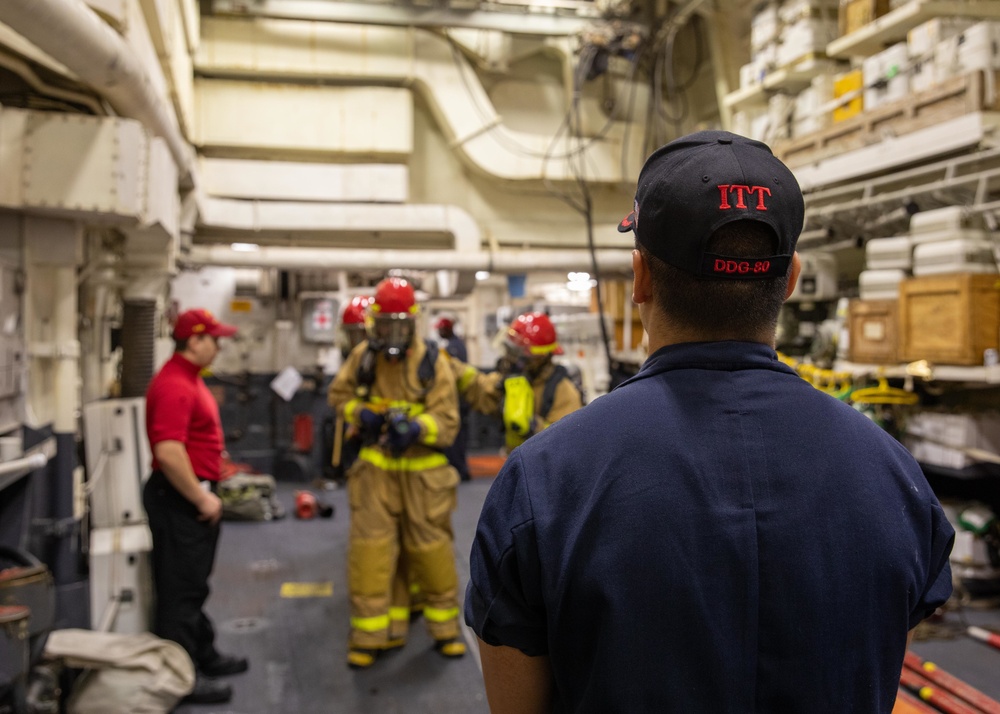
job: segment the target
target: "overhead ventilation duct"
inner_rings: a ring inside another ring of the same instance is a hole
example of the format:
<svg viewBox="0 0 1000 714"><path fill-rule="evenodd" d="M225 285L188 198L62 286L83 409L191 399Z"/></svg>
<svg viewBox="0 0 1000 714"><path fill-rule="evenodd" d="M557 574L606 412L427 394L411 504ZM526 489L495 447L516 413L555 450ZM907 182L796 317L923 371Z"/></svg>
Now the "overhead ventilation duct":
<svg viewBox="0 0 1000 714"><path fill-rule="evenodd" d="M623 122L598 139L585 137L579 140L564 135L561 140L508 128L475 72L458 49L445 38L425 30L262 19L250 22L206 18L202 24L202 43L197 60L197 69L217 77L242 78L254 81L284 81L289 78L415 86L424 94L451 145L484 175L506 180L577 180L577 166L585 166L588 180L613 184L622 180ZM571 56L570 41L553 39L546 48ZM211 86L212 79L200 79L201 86Z"/></svg>
<svg viewBox="0 0 1000 714"><path fill-rule="evenodd" d="M238 239L253 242L253 234L288 233L400 234L416 236L451 235L456 252L478 252L481 248L481 238L478 224L466 211L454 206L439 205L330 203L308 202L252 201L206 198L201 205L199 235L227 234L247 234Z"/></svg>
<svg viewBox="0 0 1000 714"><path fill-rule="evenodd" d="M240 246L236 250L228 245L195 245L178 261L193 266L269 267L284 270L334 269L339 270L386 270L395 269L474 271L484 270L501 273L518 273L542 269L565 270L590 270L592 263L588 250L545 249L484 251L478 224L466 211L454 206L393 204L346 204L295 202L257 202L208 198L203 203L198 234L218 239L218 234L225 234L233 240L254 243L256 235L306 233L359 235L392 234L412 237L413 248L395 249L375 249L346 246L313 248L276 246ZM628 273L631 269L631 249L623 248L597 250L598 264L609 273ZM450 247L443 249L425 248L428 234L450 235ZM608 233L618 235L608 227Z"/></svg>
<svg viewBox="0 0 1000 714"><path fill-rule="evenodd" d="M81 79L103 95L121 115L139 120L154 134L164 139L176 164L183 184L192 184L195 171L193 151L182 136L171 107L158 96L143 64L124 40L85 4L76 0L1 0L0 5L0 19L51 57L65 65Z"/></svg>

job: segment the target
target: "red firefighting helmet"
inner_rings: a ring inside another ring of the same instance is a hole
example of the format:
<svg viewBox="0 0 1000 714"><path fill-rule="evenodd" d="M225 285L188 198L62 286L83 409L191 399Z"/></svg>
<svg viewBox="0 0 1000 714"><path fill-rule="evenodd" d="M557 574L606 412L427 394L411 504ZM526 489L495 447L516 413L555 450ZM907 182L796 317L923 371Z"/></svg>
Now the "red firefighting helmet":
<svg viewBox="0 0 1000 714"><path fill-rule="evenodd" d="M344 308L341 318L341 323L345 325L358 324L363 324L365 319L365 311L368 305L372 300L371 296L359 295L353 298Z"/></svg>
<svg viewBox="0 0 1000 714"><path fill-rule="evenodd" d="M419 310L412 285L407 280L397 277L383 279L376 287L374 297L367 307L366 322L370 344L391 359L399 358L405 353L415 333L415 317Z"/></svg>
<svg viewBox="0 0 1000 714"><path fill-rule="evenodd" d="M345 307L341 316L341 349L344 357L367 338L367 330L365 322L365 311L372 298L366 295L359 295L354 297Z"/></svg>
<svg viewBox="0 0 1000 714"><path fill-rule="evenodd" d="M375 314L404 313L414 316L418 310L416 303L414 290L412 286L407 280L397 277L390 277L381 281L376 287L375 294L369 306L370 311Z"/></svg>
<svg viewBox="0 0 1000 714"><path fill-rule="evenodd" d="M560 355L564 352L557 342L556 331L549 317L541 312L533 312L520 315L514 319L507 331L506 339L509 344L519 349L526 355L534 357L546 355Z"/></svg>

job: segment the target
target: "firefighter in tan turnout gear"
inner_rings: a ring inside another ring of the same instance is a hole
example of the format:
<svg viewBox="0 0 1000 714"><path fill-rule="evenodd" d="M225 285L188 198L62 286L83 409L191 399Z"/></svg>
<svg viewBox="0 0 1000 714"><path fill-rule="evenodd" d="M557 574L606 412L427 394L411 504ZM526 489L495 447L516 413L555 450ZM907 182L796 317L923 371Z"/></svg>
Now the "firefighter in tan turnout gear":
<svg viewBox="0 0 1000 714"><path fill-rule="evenodd" d="M412 286L404 279L392 277L380 282L367 309L368 340L352 350L330 387L327 401L345 421L360 430L362 443L358 459L346 475L351 515L348 566L351 619L348 664L354 668L370 667L382 651L401 646L410 614L408 604L400 601L398 584L408 577L421 585L426 625L438 652L445 657L462 657L466 647L459 637L458 587L451 522L459 476L440 449L452 443L459 426L458 403L454 375L445 357L439 359L438 349L417 336L415 320L418 310Z"/></svg>
<svg viewBox="0 0 1000 714"><path fill-rule="evenodd" d="M476 368L452 359L460 395L474 409L485 414L501 414L504 423L506 447L510 450L568 414L582 407L582 396L563 366L553 364L552 357L564 353L558 343L555 328L547 315L541 312L531 312L516 317L505 332L503 344L504 355L497 371L486 374L480 373Z"/></svg>

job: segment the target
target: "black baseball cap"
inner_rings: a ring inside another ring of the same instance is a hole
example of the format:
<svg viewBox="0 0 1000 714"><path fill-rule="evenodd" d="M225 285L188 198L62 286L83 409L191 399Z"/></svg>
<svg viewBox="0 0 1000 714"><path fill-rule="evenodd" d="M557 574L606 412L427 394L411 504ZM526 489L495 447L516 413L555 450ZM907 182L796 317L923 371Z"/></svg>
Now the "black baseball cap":
<svg viewBox="0 0 1000 714"><path fill-rule="evenodd" d="M634 231L638 242L651 253L670 265L703 278L722 279L755 279L780 277L787 273L804 220L804 202L800 188L792 173L763 143L724 131L702 131L679 138L661 147L648 158L639 175L633 211L620 222L618 232ZM760 221L770 227L777 238L774 254L739 258L709 253L706 248L710 236L724 224L740 220Z"/></svg>

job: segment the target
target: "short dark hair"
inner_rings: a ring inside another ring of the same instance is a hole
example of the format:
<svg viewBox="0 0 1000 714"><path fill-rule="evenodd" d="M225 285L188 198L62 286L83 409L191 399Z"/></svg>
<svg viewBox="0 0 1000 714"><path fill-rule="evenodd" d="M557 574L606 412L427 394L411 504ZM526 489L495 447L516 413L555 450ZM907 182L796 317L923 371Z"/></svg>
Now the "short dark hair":
<svg viewBox="0 0 1000 714"><path fill-rule="evenodd" d="M183 352L187 347L188 340L191 338L186 337L184 338L174 338L174 352Z"/></svg>
<svg viewBox="0 0 1000 714"><path fill-rule="evenodd" d="M653 255L637 241L637 247L650 269L654 301L675 324L710 340L738 340L759 341L773 334L781 306L784 302L789 276L755 280L703 279L670 265ZM709 239L707 250L712 253L737 258L769 255L775 246L776 236L767 225L752 221L737 221L722 225Z"/></svg>

